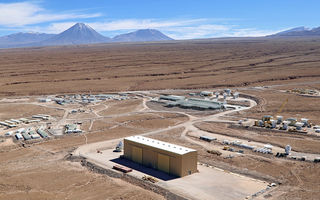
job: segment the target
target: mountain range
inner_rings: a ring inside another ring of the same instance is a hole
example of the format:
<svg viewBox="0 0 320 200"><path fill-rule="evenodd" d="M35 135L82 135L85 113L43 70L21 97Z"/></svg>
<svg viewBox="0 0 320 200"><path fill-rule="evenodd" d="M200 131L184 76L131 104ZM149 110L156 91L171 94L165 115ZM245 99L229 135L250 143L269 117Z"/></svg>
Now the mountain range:
<svg viewBox="0 0 320 200"><path fill-rule="evenodd" d="M316 36L320 36L320 27L315 28L311 29L309 29L305 27L298 27L284 31L271 35L269 36L274 37L289 37L294 36L301 37Z"/></svg>
<svg viewBox="0 0 320 200"><path fill-rule="evenodd" d="M112 38L106 37L97 32L89 26L83 23L77 23L68 29L59 34L32 33L17 33L1 37L0 38L0 48L26 47L45 46L73 45L90 44L100 43L123 42L140 42L153 41L174 40L157 30L153 29L143 29L128 33L124 34L118 35Z"/></svg>
<svg viewBox="0 0 320 200"><path fill-rule="evenodd" d="M28 47L45 46L73 45L90 44L101 43L124 42L138 42L159 41L174 40L157 30L153 29L142 29L132 32L124 34L118 35L112 38L106 37L97 32L89 26L83 23L77 23L68 29L59 34L33 33L17 33L0 37L0 48ZM305 27L297 27L292 29L291 29L267 36L266 37L313 37L320 36L320 27L309 29Z"/></svg>
<svg viewBox="0 0 320 200"><path fill-rule="evenodd" d="M123 34L116 36L112 39L112 41L117 42L135 42L154 41L160 41L167 40L171 40L173 39L169 37L157 30L151 29L144 29L140 30L137 30L137 31L125 34Z"/></svg>

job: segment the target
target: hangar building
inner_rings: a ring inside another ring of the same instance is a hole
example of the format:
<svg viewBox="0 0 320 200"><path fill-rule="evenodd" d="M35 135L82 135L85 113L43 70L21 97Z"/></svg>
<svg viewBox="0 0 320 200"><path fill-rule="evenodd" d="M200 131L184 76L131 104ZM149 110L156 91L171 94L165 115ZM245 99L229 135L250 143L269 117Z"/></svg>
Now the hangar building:
<svg viewBox="0 0 320 200"><path fill-rule="evenodd" d="M151 167L175 176L181 177L197 172L197 152L196 150L165 142L141 136L131 136L124 139L124 157L137 163L139 163L147 167Z"/></svg>

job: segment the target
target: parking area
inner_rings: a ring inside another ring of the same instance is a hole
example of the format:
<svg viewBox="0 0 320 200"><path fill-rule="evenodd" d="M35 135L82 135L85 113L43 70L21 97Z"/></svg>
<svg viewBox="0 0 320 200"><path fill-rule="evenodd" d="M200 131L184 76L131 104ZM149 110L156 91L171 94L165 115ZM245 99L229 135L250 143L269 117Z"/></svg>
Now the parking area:
<svg viewBox="0 0 320 200"><path fill-rule="evenodd" d="M268 188L268 183L248 177L232 173L210 166L198 164L198 168L199 172L180 178L173 177L157 170L145 167L127 160L119 158L122 153L117 152L113 152L113 149L101 150L95 150L91 149L90 152L80 154L89 161L107 169L111 169L115 165L121 165L133 169L133 171L128 173L128 174L137 178L141 179L145 176L155 177L157 181L155 184L175 193L190 199L208 200L217 199L236 200L240 199L251 198L255 193L266 190Z"/></svg>

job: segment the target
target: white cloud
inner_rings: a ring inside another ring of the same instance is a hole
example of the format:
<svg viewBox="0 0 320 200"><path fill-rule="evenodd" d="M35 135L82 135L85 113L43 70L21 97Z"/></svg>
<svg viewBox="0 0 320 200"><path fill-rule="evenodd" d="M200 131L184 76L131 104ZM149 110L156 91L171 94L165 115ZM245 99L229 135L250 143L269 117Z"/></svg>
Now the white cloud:
<svg viewBox="0 0 320 200"><path fill-rule="evenodd" d="M201 38L224 37L262 36L274 33L276 31L265 30L261 30L250 28L243 28L229 22L239 21L239 19L208 19L204 18L192 19L129 19L102 21L101 18L96 18L102 15L98 13L88 14L84 13L80 13L85 11L70 11L62 13L52 13L40 6L40 4L32 1L24 1L26 2L12 3L0 3L0 28L12 31L28 31L52 33L59 33L69 28L81 19L94 18L97 20L87 24L89 25L97 31L109 36L145 28L157 29L175 39L190 39Z"/></svg>
<svg viewBox="0 0 320 200"><path fill-rule="evenodd" d="M235 30L231 32L226 34L226 36L231 37L257 37L269 35L282 31L280 30L275 31L269 30L259 30L252 28L242 28L237 29L233 29Z"/></svg>
<svg viewBox="0 0 320 200"><path fill-rule="evenodd" d="M148 28L152 29L156 29L172 27L183 26L187 25L200 23L206 21L206 19L199 19L177 20L165 20L143 19L139 20L137 19L128 19L124 20L118 20L107 22L103 22L89 23L90 26L97 30L102 31L110 31L125 30L146 29Z"/></svg>
<svg viewBox="0 0 320 200"><path fill-rule="evenodd" d="M126 20L119 20L107 22L101 22L85 23L90 26L97 31L104 34L108 36L114 36L118 34L125 33L139 29L151 28L160 30L167 35L175 39L193 39L202 38L225 37L255 37L269 35L273 34L282 30L273 31L271 30L259 30L251 28L240 28L236 25L232 25L210 24L210 21L205 19L179 20L165 20L165 21L146 19L142 20L132 19ZM52 33L59 33L66 30L78 22L74 21L75 22L70 22L52 23L46 27L37 27L31 26L23 30L30 31Z"/></svg>
<svg viewBox="0 0 320 200"><path fill-rule="evenodd" d="M99 32L104 32L108 33L112 32L114 33L118 33L140 29L148 29L146 28L154 29L158 29L167 33L174 38L181 39L188 39L198 37L202 37L210 35L220 32L230 30L230 26L221 25L213 24L208 24L208 19L196 19L174 20L165 20L143 19L127 19L125 20L118 20L106 22L100 22L86 23L90 26ZM54 33L58 33L63 31L75 24L77 22L63 22L59 23L51 23L48 27L42 28L44 32ZM40 27L36 28L36 30L41 32Z"/></svg>
<svg viewBox="0 0 320 200"><path fill-rule="evenodd" d="M34 2L29 2L25 2L11 3L0 3L0 26L13 27L19 27L27 25L31 25L40 23L58 21L63 20L91 18L100 16L102 15L98 13L90 14L66 13L53 14L43 8L38 4Z"/></svg>
<svg viewBox="0 0 320 200"><path fill-rule="evenodd" d="M96 30L96 31L104 33L108 36L113 36L117 34L123 33L140 29L144 29L148 28L157 29L161 31L171 37L175 39L191 39L202 38L225 37L248 37L263 36L267 35L272 34L279 31L263 30L259 30L251 28L240 28L236 25L215 24L209 19L202 19L168 20L140 19L128 19L124 20L118 20L106 22L100 22L86 23L90 26ZM54 33L59 33L67 29L77 22L62 22L60 23L52 23L46 27L30 27L29 30L41 32Z"/></svg>
<svg viewBox="0 0 320 200"><path fill-rule="evenodd" d="M219 37L232 29L232 26L223 25L207 24L200 24L202 25L189 26L175 27L171 27L166 30L168 35L169 36L176 39L189 39L202 38Z"/></svg>

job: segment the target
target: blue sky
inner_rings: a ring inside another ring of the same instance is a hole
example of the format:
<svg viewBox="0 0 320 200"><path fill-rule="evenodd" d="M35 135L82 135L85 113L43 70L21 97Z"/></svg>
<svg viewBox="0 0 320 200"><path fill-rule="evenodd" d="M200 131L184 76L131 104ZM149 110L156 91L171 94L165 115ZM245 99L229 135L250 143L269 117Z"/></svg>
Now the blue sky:
<svg viewBox="0 0 320 200"><path fill-rule="evenodd" d="M314 27L320 26L320 16L319 11L320 5L320 1L316 0L152 0L49 0L19 1L5 0L0 0L0 36L18 32L32 32L59 33L78 22L83 22L89 25L105 36L114 36L118 34L145 28L153 28L159 30L175 39L183 39L238 36L261 36L271 34L280 31L299 26Z"/></svg>

